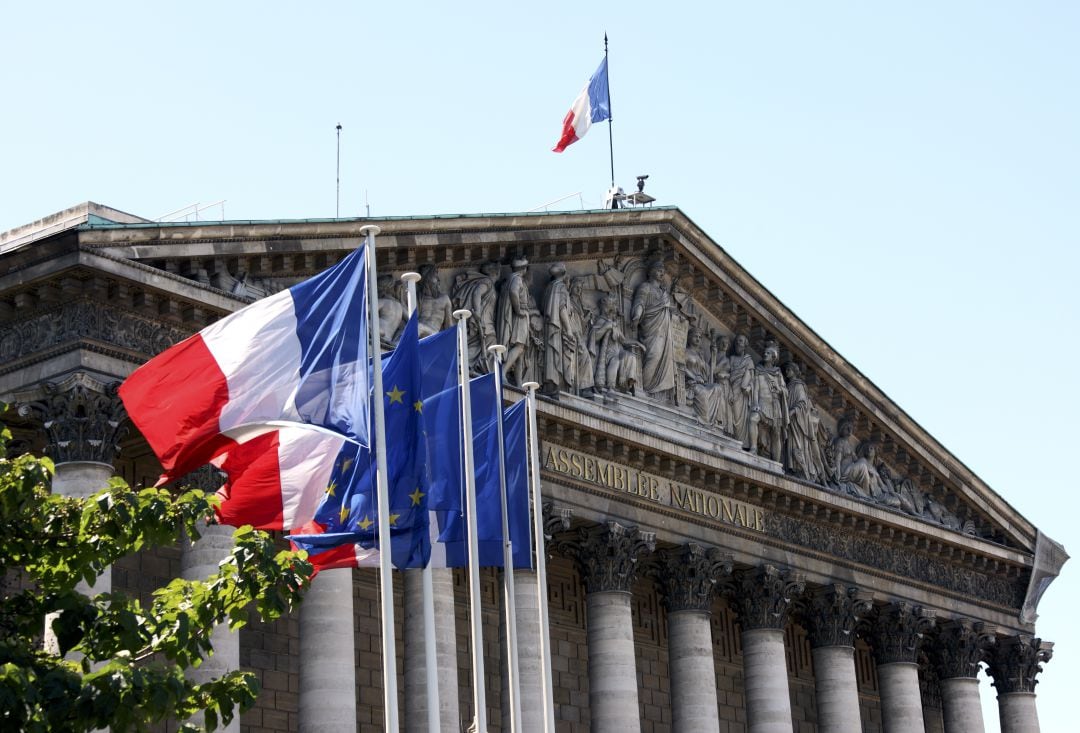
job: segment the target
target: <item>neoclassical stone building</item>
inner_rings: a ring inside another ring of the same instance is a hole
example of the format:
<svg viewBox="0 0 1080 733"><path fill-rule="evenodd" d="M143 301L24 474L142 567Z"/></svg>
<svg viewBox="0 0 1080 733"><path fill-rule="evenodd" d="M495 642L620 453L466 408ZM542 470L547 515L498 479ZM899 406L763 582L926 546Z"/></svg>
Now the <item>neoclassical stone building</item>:
<svg viewBox="0 0 1080 733"><path fill-rule="evenodd" d="M815 334L675 207L591 212L380 219L377 242L384 341L392 342L401 318L399 275L418 270L421 318L428 331L445 328L448 308L469 307L476 315L469 333L475 371L485 370L485 346L506 344L510 399L520 399L524 382L540 383L538 430L547 529L549 626L559 731L981 731L980 695L997 694L1003 731L1037 731L1034 685L1053 645L1037 637L1035 606L1068 557ZM116 384L148 358L222 316L334 264L357 244L358 220L157 223L90 203L0 235L0 393L18 450L49 454L57 463L56 491L81 494L98 489L114 473L133 483L154 483L159 466L116 400ZM242 666L259 674L263 691L238 728L247 731L379 730L383 716L380 643L374 570L326 572L296 617L226 635L209 669ZM472 719L465 590L461 575L437 572L441 727L458 731ZM158 548L118 563L97 585L144 594L171 577L204 573L228 544L227 532L212 527L195 547ZM428 729L414 629L416 580L412 572L396 579L400 705L407 730ZM498 575L485 577L484 617L488 718L493 731L506 719ZM537 596L529 571L517 571L523 686L537 690ZM524 730L540 730L541 699L528 691L522 701ZM976 670L986 662L995 690L980 689ZM213 490L215 477L192 476Z"/></svg>

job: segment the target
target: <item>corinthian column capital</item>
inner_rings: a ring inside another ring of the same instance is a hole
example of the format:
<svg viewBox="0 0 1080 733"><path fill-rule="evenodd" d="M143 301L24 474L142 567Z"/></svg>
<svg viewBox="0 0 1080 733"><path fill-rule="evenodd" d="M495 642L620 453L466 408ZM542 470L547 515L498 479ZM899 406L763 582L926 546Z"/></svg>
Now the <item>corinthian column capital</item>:
<svg viewBox="0 0 1080 733"><path fill-rule="evenodd" d="M705 548L695 543L690 543L679 548L660 551L657 571L657 576L663 589L663 599L670 612L689 610L705 611L709 609L720 579L731 575L733 567L733 557L724 555L716 548Z"/></svg>
<svg viewBox="0 0 1080 733"><path fill-rule="evenodd" d="M979 663L984 659L994 643L994 637L981 622L974 622L967 619L960 619L945 622L939 625L935 643L929 653L939 679L970 678L977 679Z"/></svg>
<svg viewBox="0 0 1080 733"><path fill-rule="evenodd" d="M872 601L857 588L845 586L841 584L832 584L815 590L811 595L806 615L807 629L811 644L814 648L834 646L854 647L856 624L872 609Z"/></svg>
<svg viewBox="0 0 1080 733"><path fill-rule="evenodd" d="M793 598L804 591L805 583L803 577L767 564L756 569L744 571L738 574L735 587L734 605L743 630L764 629L776 629L781 630L785 627Z"/></svg>
<svg viewBox="0 0 1080 733"><path fill-rule="evenodd" d="M615 591L629 592L637 575L639 558L643 554L651 552L655 549L655 533L643 532L636 527L628 527L609 520L603 524L579 529L576 538L558 543L561 550L576 561L588 593Z"/></svg>
<svg viewBox="0 0 1080 733"><path fill-rule="evenodd" d="M919 640L934 626L934 620L931 613L919 606L913 606L905 602L896 602L879 609L871 627L871 632L875 659L879 665L901 662L916 663L918 659Z"/></svg>
<svg viewBox="0 0 1080 733"><path fill-rule="evenodd" d="M103 383L83 373L77 373L61 382L48 382L41 385L37 397L18 404L19 415L40 419L47 437L46 454L56 463L84 461L112 464L119 452L119 443L127 431L122 426L127 415L118 394L119 381Z"/></svg>
<svg viewBox="0 0 1080 733"><path fill-rule="evenodd" d="M1042 665L1050 660L1052 656L1053 644L1028 635L1018 635L999 640L994 651L990 656L989 671L993 679L993 684L999 694L1020 693L1033 693L1037 683L1036 676L1042 669Z"/></svg>

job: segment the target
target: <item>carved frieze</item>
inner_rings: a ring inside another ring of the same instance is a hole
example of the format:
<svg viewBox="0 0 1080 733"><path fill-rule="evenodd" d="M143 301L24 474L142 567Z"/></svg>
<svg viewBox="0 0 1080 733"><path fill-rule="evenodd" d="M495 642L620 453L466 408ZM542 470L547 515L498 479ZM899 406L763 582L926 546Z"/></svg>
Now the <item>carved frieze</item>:
<svg viewBox="0 0 1080 733"><path fill-rule="evenodd" d="M930 647L929 654L940 679L965 678L976 678L980 664L992 649L995 640L994 635L986 631L983 623L962 619L945 622L939 625L935 643Z"/></svg>
<svg viewBox="0 0 1080 733"><path fill-rule="evenodd" d="M1017 608L1022 602L1026 588L1024 579L1006 579L952 564L927 554L911 551L904 551L877 539L858 535L852 532L838 531L834 527L770 512L765 521L765 532L787 542L903 577L933 585L968 597L980 599L1003 607Z"/></svg>
<svg viewBox="0 0 1080 733"><path fill-rule="evenodd" d="M20 416L34 418L41 421L47 438L45 452L56 463L79 461L91 461L112 464L119 452L119 444L127 431L122 425L127 415L118 394L119 382L103 384L83 374L77 374L61 383L47 382L41 386L42 395L39 399L19 404L18 409Z"/></svg>
<svg viewBox="0 0 1080 733"><path fill-rule="evenodd" d="M580 528L574 537L563 539L557 545L560 551L576 561L588 592L630 591L638 573L641 556L655 549L655 533L641 531L636 527L628 527L613 521L598 525Z"/></svg>
<svg viewBox="0 0 1080 733"><path fill-rule="evenodd" d="M732 574L733 560L730 556L724 555L716 548L705 548L695 543L690 543L678 548L659 551L656 569L656 575L663 592L664 602L669 612L689 610L708 611L720 581Z"/></svg>
<svg viewBox="0 0 1080 733"><path fill-rule="evenodd" d="M999 639L989 659L989 671L999 695L1013 693L1033 693L1038 682L1035 676L1042 671L1042 665L1051 659L1053 651L1053 643L1027 635L1018 635L1004 639Z"/></svg>
<svg viewBox="0 0 1080 733"><path fill-rule="evenodd" d="M783 630L787 622L789 611L793 600L805 590L805 582L800 575L768 565L764 565L758 568L737 573L732 602L743 630L768 629Z"/></svg>
<svg viewBox="0 0 1080 733"><path fill-rule="evenodd" d="M906 602L895 602L886 606L879 607L870 625L872 644L875 660L879 665L902 662L914 663L918 661L919 644L921 639L934 626L934 619L926 610L919 606L914 606Z"/></svg>
<svg viewBox="0 0 1080 733"><path fill-rule="evenodd" d="M859 589L838 584L833 584L815 590L810 596L805 617L806 625L812 647L843 646L855 647L855 629L858 621L870 611L872 604L870 600L862 595Z"/></svg>
<svg viewBox="0 0 1080 733"><path fill-rule="evenodd" d="M136 352L148 358L191 335L190 331L86 300L66 302L56 310L40 314L26 320L9 323L0 328L0 364L10 364L16 360L59 345L83 339L93 340Z"/></svg>

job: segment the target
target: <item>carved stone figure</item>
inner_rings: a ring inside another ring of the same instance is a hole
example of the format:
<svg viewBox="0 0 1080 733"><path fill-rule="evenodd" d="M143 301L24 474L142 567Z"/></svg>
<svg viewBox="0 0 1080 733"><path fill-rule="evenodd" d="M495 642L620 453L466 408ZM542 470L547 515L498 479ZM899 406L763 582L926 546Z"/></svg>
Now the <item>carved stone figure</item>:
<svg viewBox="0 0 1080 733"><path fill-rule="evenodd" d="M626 340L622 319L619 313L620 298L617 293L611 293L601 299L600 303L601 311L589 330L588 343L589 351L595 355L595 387L609 393L613 390L634 393L641 376L641 362L644 349L638 342Z"/></svg>
<svg viewBox="0 0 1080 733"><path fill-rule="evenodd" d="M543 393L552 397L560 391L577 392L577 362L579 349L582 339L582 324L571 300L565 277L566 269L562 263L554 263L549 269L551 279L544 292L542 305L545 322L545 341Z"/></svg>
<svg viewBox="0 0 1080 733"><path fill-rule="evenodd" d="M731 435L742 442L744 450L751 450L750 435L750 407L755 375L755 367L752 356L747 353L748 339L744 334L735 335L729 362L730 370L729 382L731 387L731 410L732 420Z"/></svg>
<svg viewBox="0 0 1080 733"><path fill-rule="evenodd" d="M687 397L699 421L708 426L723 426L728 417L730 401L729 397L730 387L726 380L722 382L714 382L711 354L703 350L703 335L698 328L694 327L689 330L683 370L686 382Z"/></svg>
<svg viewBox="0 0 1080 733"><path fill-rule="evenodd" d="M806 480L825 485L828 477L822 445L824 434L818 411L810 398L806 383L802 378L800 368L795 364L789 361L783 369L788 389L788 403L789 417L786 438L786 466L795 475Z"/></svg>
<svg viewBox="0 0 1080 733"><path fill-rule="evenodd" d="M728 355L729 343L728 337L719 332L714 338L711 366L713 382L723 388L724 396L719 407L718 421L724 433L734 435L734 420L732 411L731 370L731 360Z"/></svg>
<svg viewBox="0 0 1080 733"><path fill-rule="evenodd" d="M854 424L849 418L842 418L837 425L837 434L830 443L827 455L830 466L830 473L833 485L840 486L840 476L845 466L855 460L855 440L853 436Z"/></svg>
<svg viewBox="0 0 1080 733"><path fill-rule="evenodd" d="M399 281L391 274L381 274L378 278L378 308L380 327L380 337L383 344L392 347L397 341L400 336L400 332L406 321L406 309L401 300L400 295Z"/></svg>
<svg viewBox="0 0 1080 733"><path fill-rule="evenodd" d="M443 292L437 269L434 265L426 265L421 268L421 278L418 290L418 330L420 339L433 334L453 325L453 307L450 297Z"/></svg>
<svg viewBox="0 0 1080 733"><path fill-rule="evenodd" d="M882 479L875 465L877 454L877 445L869 440L860 442L856 450L855 459L842 468L840 478L842 488L857 497L877 502L893 508L899 508L901 504L900 498Z"/></svg>
<svg viewBox="0 0 1080 733"><path fill-rule="evenodd" d="M646 393L653 397L670 401L675 387L677 371L675 357L674 329L676 318L675 305L670 293L670 281L662 261L656 261L650 266L647 280L639 285L635 291L631 312L631 332L636 333L645 350L645 356L642 373L642 386Z"/></svg>
<svg viewBox="0 0 1080 733"><path fill-rule="evenodd" d="M576 343L575 366L575 384L578 394L584 396L593 396L595 382L594 374L595 368L595 358L588 348L587 336L595 317L593 309L586 306L583 297L584 283L596 280L595 276L574 277L570 281L570 303L575 315L575 319L581 328Z"/></svg>
<svg viewBox="0 0 1080 733"><path fill-rule="evenodd" d="M775 343L769 342L765 347L762 362L755 368L749 423L749 443L751 451L756 451L759 441L765 444L766 453L775 461L781 461L783 456L783 439L786 432L789 412L787 391L783 376L776 363L779 357L779 349Z"/></svg>
<svg viewBox="0 0 1080 733"><path fill-rule="evenodd" d="M525 277L528 267L528 261L523 257L512 260L512 271L499 292L496 309L496 324L497 342L507 347L504 370L508 380L518 385L528 381L535 364L533 346L537 336L531 327L530 294Z"/></svg>
<svg viewBox="0 0 1080 733"><path fill-rule="evenodd" d="M497 262L487 262L482 265L479 271L472 270L459 274L456 279L452 295L454 307L469 309L473 315L467 322L468 345L470 357L470 369L473 374L484 374L490 371L490 364L488 348L496 343L496 309L497 297L496 284L502 266Z"/></svg>

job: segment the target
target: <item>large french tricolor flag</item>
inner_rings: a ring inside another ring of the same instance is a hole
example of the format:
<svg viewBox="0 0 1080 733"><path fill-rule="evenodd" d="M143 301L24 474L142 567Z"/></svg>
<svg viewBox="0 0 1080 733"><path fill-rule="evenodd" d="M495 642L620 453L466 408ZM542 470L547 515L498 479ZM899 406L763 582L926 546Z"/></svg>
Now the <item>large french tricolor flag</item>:
<svg viewBox="0 0 1080 733"><path fill-rule="evenodd" d="M564 118L561 136L553 150L558 153L584 136L593 122L599 122L610 118L610 102L607 59L606 55L600 65L572 104L570 110Z"/></svg>
<svg viewBox="0 0 1080 733"><path fill-rule="evenodd" d="M331 268L306 281L239 310L162 353L132 373L119 390L129 416L162 462L162 483L177 479L244 441L270 429L262 426L274 421L309 424L364 444L368 442L369 400L364 248L359 248Z"/></svg>

